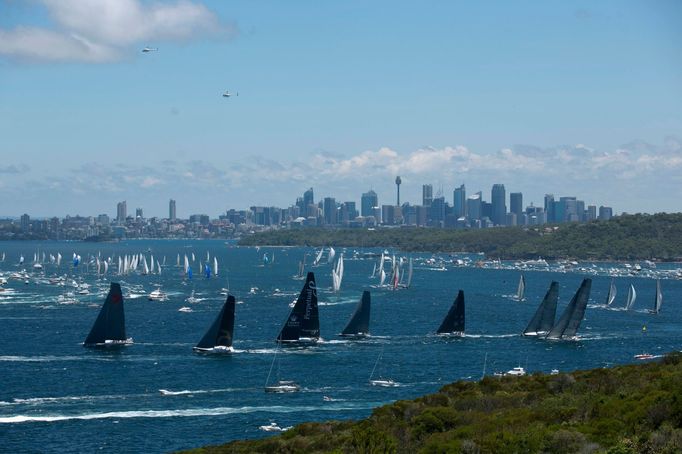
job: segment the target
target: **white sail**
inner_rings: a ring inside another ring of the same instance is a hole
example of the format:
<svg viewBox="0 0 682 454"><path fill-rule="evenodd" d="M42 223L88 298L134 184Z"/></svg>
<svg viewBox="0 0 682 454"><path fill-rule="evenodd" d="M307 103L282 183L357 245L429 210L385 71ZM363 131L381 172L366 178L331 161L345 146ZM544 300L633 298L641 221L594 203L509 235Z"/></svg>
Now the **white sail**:
<svg viewBox="0 0 682 454"><path fill-rule="evenodd" d="M218 263L217 258L215 255L213 258L213 272L214 276L218 276Z"/></svg>
<svg viewBox="0 0 682 454"><path fill-rule="evenodd" d="M383 273L384 267L384 262L385 260L384 253L382 252L379 263L379 272L380 276L382 271Z"/></svg>
<svg viewBox="0 0 682 454"><path fill-rule="evenodd" d="M149 274L149 268L147 263L146 258L143 258L143 263L142 261L143 267L143 269L142 274L145 275Z"/></svg>
<svg viewBox="0 0 682 454"><path fill-rule="evenodd" d="M413 273L413 259L411 258L409 259L408 268L408 272L407 281L405 285L406 288L408 288L412 285L411 284Z"/></svg>
<svg viewBox="0 0 682 454"><path fill-rule="evenodd" d="M179 267L180 267L180 257L179 252L177 255L176 266Z"/></svg>
<svg viewBox="0 0 682 454"><path fill-rule="evenodd" d="M96 259L97 274L99 277L101 270L101 266L99 258Z"/></svg>
<svg viewBox="0 0 682 454"><path fill-rule="evenodd" d="M376 263L374 263L373 268L372 274L371 274L370 278L374 278L376 274L377 266L376 268Z"/></svg>
<svg viewBox="0 0 682 454"><path fill-rule="evenodd" d="M161 275L161 264L158 260L157 262L157 271L158 275Z"/></svg>
<svg viewBox="0 0 682 454"><path fill-rule="evenodd" d="M103 270L103 275L107 275L106 274L108 270L108 262L106 261L104 261L103 264L104 265Z"/></svg>
<svg viewBox="0 0 682 454"><path fill-rule="evenodd" d="M192 251L191 256L193 264L195 261L195 255Z"/></svg>
<svg viewBox="0 0 682 454"><path fill-rule="evenodd" d="M516 299L520 301L524 298L525 290L525 279L523 275L523 273L520 277L520 278L517 290Z"/></svg>
<svg viewBox="0 0 682 454"><path fill-rule="evenodd" d="M57 256L57 266L60 266L62 258L62 257L61 253L58 253Z"/></svg>
<svg viewBox="0 0 682 454"><path fill-rule="evenodd" d="M117 270L119 275L122 275L123 271L122 266L122 259L120 255L118 258L118 266Z"/></svg>
<svg viewBox="0 0 682 454"><path fill-rule="evenodd" d="M313 265L318 265L322 257L324 250L324 248L321 248L316 257L313 263Z"/></svg>
<svg viewBox="0 0 682 454"><path fill-rule="evenodd" d="M330 247L328 255L328 263L332 263L336 253L333 247Z"/></svg>
<svg viewBox="0 0 682 454"><path fill-rule="evenodd" d="M155 256L151 255L150 262L150 269L152 273L154 272L155 268L155 262L154 257Z"/></svg>
<svg viewBox="0 0 682 454"><path fill-rule="evenodd" d="M634 286L631 284L629 289L627 298L626 303L626 310L630 310L633 306L635 302L636 298L636 292Z"/></svg>
<svg viewBox="0 0 682 454"><path fill-rule="evenodd" d="M662 306L663 298L661 287L660 279L657 279L656 284L656 295L655 297L654 312L658 314Z"/></svg>
<svg viewBox="0 0 682 454"><path fill-rule="evenodd" d="M208 250L206 253L206 261L207 263L210 262L210 255Z"/></svg>
<svg viewBox="0 0 682 454"><path fill-rule="evenodd" d="M617 292L615 284L615 279L612 278L609 289L609 292L607 296L607 300L606 302L607 306L610 306L615 300Z"/></svg>
<svg viewBox="0 0 682 454"><path fill-rule="evenodd" d="M184 258L184 270L185 274L187 274L189 270L189 260L187 255L185 253Z"/></svg>
<svg viewBox="0 0 682 454"><path fill-rule="evenodd" d="M340 289L341 284L343 277L344 267L343 254L341 254L337 262L336 267L332 271L332 276L333 290L337 293Z"/></svg>
<svg viewBox="0 0 682 454"><path fill-rule="evenodd" d="M384 270L382 268L380 271L380 281L379 286L383 286L386 278L386 274Z"/></svg>

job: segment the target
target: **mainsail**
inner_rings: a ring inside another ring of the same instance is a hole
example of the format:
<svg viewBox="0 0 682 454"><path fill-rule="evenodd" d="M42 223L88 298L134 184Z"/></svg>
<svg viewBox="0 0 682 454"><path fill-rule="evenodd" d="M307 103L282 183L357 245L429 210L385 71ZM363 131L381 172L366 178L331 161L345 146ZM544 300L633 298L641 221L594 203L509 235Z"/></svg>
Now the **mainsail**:
<svg viewBox="0 0 682 454"><path fill-rule="evenodd" d="M459 290L458 294L449 311L437 331L437 334L452 334L463 335L465 328L465 307L464 294L462 290Z"/></svg>
<svg viewBox="0 0 682 454"><path fill-rule="evenodd" d="M116 283L111 283L110 290L95 322L83 345L87 347L101 346L132 343L132 339L126 337L124 310L123 303L123 297L120 284Z"/></svg>
<svg viewBox="0 0 682 454"><path fill-rule="evenodd" d="M295 342L304 339L311 341L317 341L320 335L319 322L318 304L314 272L308 272L304 286L298 298L277 338L277 342Z"/></svg>
<svg viewBox="0 0 682 454"><path fill-rule="evenodd" d="M216 347L224 347L224 349L232 347L236 301L234 295L228 295L226 300L220 312L208 330L200 341L193 349L196 351L205 351L210 350Z"/></svg>
<svg viewBox="0 0 682 454"><path fill-rule="evenodd" d="M549 333L554 323L558 298L559 285L557 281L552 281L546 294L540 305L523 333L525 335L531 336Z"/></svg>
<svg viewBox="0 0 682 454"><path fill-rule="evenodd" d="M625 310L630 310L633 306L635 302L636 298L636 292L634 287L631 283L627 296Z"/></svg>
<svg viewBox="0 0 682 454"><path fill-rule="evenodd" d="M660 311L662 305L663 299L663 295L662 295L660 279L657 279L656 284L656 292L654 302L654 306L653 313L658 314Z"/></svg>
<svg viewBox="0 0 682 454"><path fill-rule="evenodd" d="M517 290L516 298L519 302L520 301L524 298L525 288L525 278L523 274L520 277L520 278Z"/></svg>
<svg viewBox="0 0 682 454"><path fill-rule="evenodd" d="M370 304L370 292L365 290L350 320L341 333L341 336L364 336L369 334Z"/></svg>
<svg viewBox="0 0 682 454"><path fill-rule="evenodd" d="M616 279L612 278L610 284L609 291L606 300L606 305L609 306L614 302L617 294L617 292L615 284L615 280Z"/></svg>
<svg viewBox="0 0 682 454"><path fill-rule="evenodd" d="M586 277L583 281L580 287L571 300L559 320L550 331L547 336L548 339L558 339L575 337L577 331L584 316L589 298L592 280Z"/></svg>

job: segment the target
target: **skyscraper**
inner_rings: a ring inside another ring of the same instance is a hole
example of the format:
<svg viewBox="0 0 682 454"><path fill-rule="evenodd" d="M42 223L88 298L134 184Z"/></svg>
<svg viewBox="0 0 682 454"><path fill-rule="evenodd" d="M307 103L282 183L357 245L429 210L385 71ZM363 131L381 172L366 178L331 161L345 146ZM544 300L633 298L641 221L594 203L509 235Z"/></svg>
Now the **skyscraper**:
<svg viewBox="0 0 682 454"><path fill-rule="evenodd" d="M544 210L546 214L547 219L547 223L555 223L556 221L554 202L554 194L546 194L544 198Z"/></svg>
<svg viewBox="0 0 682 454"><path fill-rule="evenodd" d="M126 201L122 201L117 204L117 221L120 222L125 222L127 215L127 205Z"/></svg>
<svg viewBox="0 0 682 454"><path fill-rule="evenodd" d="M457 218L466 217L466 191L465 186L463 183L459 188L455 188L454 193L453 208L454 206L454 214Z"/></svg>
<svg viewBox="0 0 682 454"><path fill-rule="evenodd" d="M338 223L337 208L335 198L331 197L325 197L323 203L324 219L325 225L334 225Z"/></svg>
<svg viewBox="0 0 682 454"><path fill-rule="evenodd" d="M422 194L423 201L422 205L428 208L431 204L433 199L433 188L431 184L426 184L422 186L422 190L423 196Z"/></svg>
<svg viewBox="0 0 682 454"><path fill-rule="evenodd" d="M313 188L311 187L310 189L304 192L303 199L304 206L307 208L309 205L314 204L314 199Z"/></svg>
<svg viewBox="0 0 682 454"><path fill-rule="evenodd" d="M510 212L516 214L516 220L520 225L523 213L523 197L521 192L516 192L514 193L510 193Z"/></svg>
<svg viewBox="0 0 682 454"><path fill-rule="evenodd" d="M482 215L482 193L479 191L467 199L467 209L468 217L472 220L480 220Z"/></svg>
<svg viewBox="0 0 682 454"><path fill-rule="evenodd" d="M172 199L170 199L169 204L169 220L174 221L176 220L176 201Z"/></svg>
<svg viewBox="0 0 682 454"><path fill-rule="evenodd" d="M491 197L492 211L492 215L491 219L495 225L505 225L506 221L506 192L505 188L503 184L494 184L492 188Z"/></svg>
<svg viewBox="0 0 682 454"><path fill-rule="evenodd" d="M373 216L373 208L378 206L378 197L375 191L371 190L362 194L361 199L361 215L364 217Z"/></svg>

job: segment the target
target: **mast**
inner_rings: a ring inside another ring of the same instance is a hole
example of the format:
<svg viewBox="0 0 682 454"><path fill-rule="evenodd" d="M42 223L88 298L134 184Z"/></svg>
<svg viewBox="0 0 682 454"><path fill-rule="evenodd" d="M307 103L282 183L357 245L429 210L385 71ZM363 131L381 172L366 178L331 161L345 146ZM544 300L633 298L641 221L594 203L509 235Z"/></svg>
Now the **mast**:
<svg viewBox="0 0 682 454"><path fill-rule="evenodd" d="M458 294L449 311L437 331L436 334L450 334L452 333L463 334L465 330L465 307L464 294L463 290L459 290Z"/></svg>
<svg viewBox="0 0 682 454"><path fill-rule="evenodd" d="M559 285L557 281L552 281L546 294L540 305L523 333L525 335L536 335L549 332L554 324L555 317L558 298Z"/></svg>
<svg viewBox="0 0 682 454"><path fill-rule="evenodd" d="M368 335L369 333L370 309L370 304L371 300L369 291L365 290L357 306L348 323L341 333L341 336Z"/></svg>
<svg viewBox="0 0 682 454"><path fill-rule="evenodd" d="M662 305L663 299L663 295L662 295L660 279L657 279L656 284L656 290L654 304L654 308L653 312L657 314L659 313Z"/></svg>
<svg viewBox="0 0 682 454"><path fill-rule="evenodd" d="M559 320L550 331L547 336L548 339L557 339L574 337L583 318L589 297L592 280L586 277L566 308Z"/></svg>

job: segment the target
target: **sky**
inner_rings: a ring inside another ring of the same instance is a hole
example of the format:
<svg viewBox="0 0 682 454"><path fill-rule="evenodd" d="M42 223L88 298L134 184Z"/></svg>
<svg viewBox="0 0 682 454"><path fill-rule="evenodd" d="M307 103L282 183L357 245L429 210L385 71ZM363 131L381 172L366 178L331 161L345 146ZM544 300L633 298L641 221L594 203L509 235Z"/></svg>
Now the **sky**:
<svg viewBox="0 0 682 454"><path fill-rule="evenodd" d="M524 204L542 205L544 194L575 196L589 204L612 206L615 212L682 212L682 2L676 0L618 1L375 1L187 0L163 2L138 0L0 0L0 216L116 215L116 203L126 199L129 212L140 206L146 216L168 216L168 199L176 199L178 217L202 212L214 217L230 208L243 209L256 205L288 207L311 186L316 197L359 202L361 193L374 188L381 204L395 204L395 176L402 176L401 202L421 203L422 184L430 184L452 204L453 188L465 183L468 195L480 190L488 201L493 183L504 183L507 191L524 193ZM147 45L159 51L140 52Z"/></svg>

